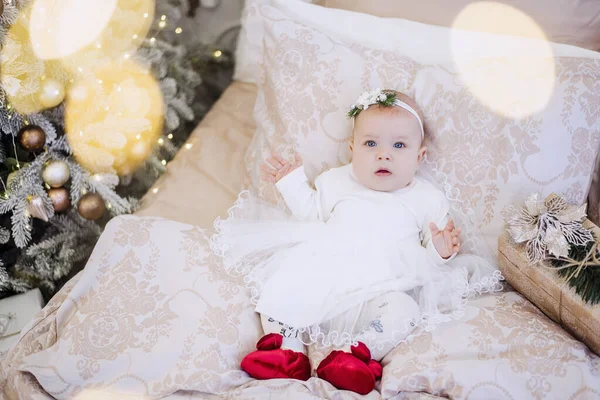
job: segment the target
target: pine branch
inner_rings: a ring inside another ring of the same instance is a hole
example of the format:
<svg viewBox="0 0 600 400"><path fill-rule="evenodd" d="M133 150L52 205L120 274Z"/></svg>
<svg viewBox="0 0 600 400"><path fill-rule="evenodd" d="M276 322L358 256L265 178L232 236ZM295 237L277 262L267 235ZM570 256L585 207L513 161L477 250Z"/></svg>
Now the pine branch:
<svg viewBox="0 0 600 400"><path fill-rule="evenodd" d="M113 190L119 185L119 178L116 174L108 173L96 173L98 174L94 174L93 178L91 178L101 182L110 189Z"/></svg>
<svg viewBox="0 0 600 400"><path fill-rule="evenodd" d="M57 127L59 127L63 132L65 129L65 123L64 116L65 104L64 102L58 106L51 109L45 110L44 109L43 114L47 119L49 121Z"/></svg>
<svg viewBox="0 0 600 400"><path fill-rule="evenodd" d="M23 248L28 244L31 239L31 235L30 216L27 210L29 196L38 196L43 200L45 209L50 218L54 215L52 204L44 188L40 172L43 165L50 157L50 153L44 153L39 156L31 163L18 171L16 177L11 183L8 188L8 199L0 198L0 214L12 212L12 217L11 217L13 236L15 243L19 248Z"/></svg>
<svg viewBox="0 0 600 400"><path fill-rule="evenodd" d="M83 194L88 188L87 182L89 181L90 177L89 172L82 167L73 159L70 157L65 159L65 161L69 166L71 178L70 195L71 200L71 204L77 204Z"/></svg>
<svg viewBox="0 0 600 400"><path fill-rule="evenodd" d="M138 57L150 64L153 71L159 80L166 108L165 115L165 129L169 132L178 129L181 123L181 118L190 121L195 117L193 109L186 103L192 103L195 90L203 81L193 67L188 59L186 50L183 46L173 45L162 40L146 40L138 52Z"/></svg>
<svg viewBox="0 0 600 400"><path fill-rule="evenodd" d="M190 121L194 119L194 113L188 103L185 93L180 93L177 97L173 98L170 102L170 106L177 111L179 115L180 115L187 120Z"/></svg>
<svg viewBox="0 0 600 400"><path fill-rule="evenodd" d="M177 112L174 108L170 107L168 107L165 114L165 126L167 129L167 131L173 131L177 129L180 125L180 118Z"/></svg>
<svg viewBox="0 0 600 400"><path fill-rule="evenodd" d="M0 164L3 164L6 160L7 156L7 152L1 140L0 142ZM2 189L1 187L0 189Z"/></svg>
<svg viewBox="0 0 600 400"><path fill-rule="evenodd" d="M31 234L30 217L27 211L27 200L21 200L13 210L13 213L11 219L13 236L16 244L18 248L24 248L31 239Z"/></svg>
<svg viewBox="0 0 600 400"><path fill-rule="evenodd" d="M51 143L49 147L49 151L53 153L63 153L69 155L73 154L69 146L67 138L64 134L63 136L61 136L52 143Z"/></svg>
<svg viewBox="0 0 600 400"><path fill-rule="evenodd" d="M2 277L0 277L0 299L17 293L24 293L33 288L34 287L30 283L23 279L10 277L5 281L2 280Z"/></svg>
<svg viewBox="0 0 600 400"><path fill-rule="evenodd" d="M172 66L172 70L174 73L174 75L178 77L177 82L187 82L188 84L182 89L189 88L193 89L198 86L202 83L202 79L200 75L190 66L184 67L178 64Z"/></svg>
<svg viewBox="0 0 600 400"><path fill-rule="evenodd" d="M165 153L169 159L171 159L175 156L179 149L173 144L171 140L165 139L162 146L159 149L158 158L159 156L159 159L161 154Z"/></svg>
<svg viewBox="0 0 600 400"><path fill-rule="evenodd" d="M593 305L600 303L600 263L587 262L585 268L582 269L577 276L573 275L577 268L576 266L556 270L562 278L570 278L568 281L569 286L575 289L576 293L581 296L586 303ZM598 238L594 237L594 240L584 245L572 245L569 253L569 257L574 260L581 261L585 260L587 254L589 254ZM564 259L551 258L550 261L553 266L559 268L566 264ZM598 251L594 258L600 259L600 251Z"/></svg>
<svg viewBox="0 0 600 400"><path fill-rule="evenodd" d="M1 294L7 292L12 288L12 284L11 279L7 272L4 268L2 268L4 265L1 259L0 260L0 298L3 297Z"/></svg>
<svg viewBox="0 0 600 400"><path fill-rule="evenodd" d="M24 126L24 122L20 114L17 113L12 110L7 110L4 106L0 108L0 133L4 133L5 135L16 136L17 132Z"/></svg>
<svg viewBox="0 0 600 400"><path fill-rule="evenodd" d="M39 242L29 247L14 267L19 276L35 280L37 284L41 285L53 291L55 287L55 282L69 274L74 264L84 260L88 257L102 230L100 226L92 221L88 221L79 216L76 211L72 210L65 214L58 215L51 220L47 229Z"/></svg>
<svg viewBox="0 0 600 400"><path fill-rule="evenodd" d="M4 244L8 242L10 238L10 231L3 227L0 227L0 244Z"/></svg>
<svg viewBox="0 0 600 400"><path fill-rule="evenodd" d="M177 92L177 83L174 78L166 77L160 81L160 88L166 103L169 103L171 99L172 99L176 96Z"/></svg>

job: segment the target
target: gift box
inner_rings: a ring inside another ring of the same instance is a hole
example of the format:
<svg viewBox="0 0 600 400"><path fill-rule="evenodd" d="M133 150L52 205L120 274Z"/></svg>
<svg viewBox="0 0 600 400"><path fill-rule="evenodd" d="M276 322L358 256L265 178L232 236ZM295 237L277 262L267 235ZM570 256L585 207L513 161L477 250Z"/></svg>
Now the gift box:
<svg viewBox="0 0 600 400"><path fill-rule="evenodd" d="M559 276L557 272L549 268L550 264L544 261L545 265L530 265L527 258L524 244L516 244L507 232L499 237L499 265L502 273L509 284L530 301L549 317L559 324L574 336L586 344L591 350L600 356L600 304L592 305L586 304L578 294ZM592 230L596 238L600 238L600 229L588 220L584 220L583 227Z"/></svg>
<svg viewBox="0 0 600 400"><path fill-rule="evenodd" d="M0 354L8 350L18 341L21 331L34 317L42 308L44 303L41 292L37 288L27 292L9 297L0 300Z"/></svg>

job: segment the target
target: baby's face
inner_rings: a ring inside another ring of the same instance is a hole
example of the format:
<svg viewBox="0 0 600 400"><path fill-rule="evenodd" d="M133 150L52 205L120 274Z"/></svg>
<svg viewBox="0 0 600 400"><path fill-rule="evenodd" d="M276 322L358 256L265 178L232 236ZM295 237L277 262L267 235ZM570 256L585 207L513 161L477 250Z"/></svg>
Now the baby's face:
<svg viewBox="0 0 600 400"><path fill-rule="evenodd" d="M355 119L354 136L350 145L352 152L352 166L354 174L359 182L370 189L380 191L394 191L405 187L411 182L423 159L427 148L422 145L421 130L418 120L411 114L405 110L399 109L394 110L372 106L358 115Z"/></svg>

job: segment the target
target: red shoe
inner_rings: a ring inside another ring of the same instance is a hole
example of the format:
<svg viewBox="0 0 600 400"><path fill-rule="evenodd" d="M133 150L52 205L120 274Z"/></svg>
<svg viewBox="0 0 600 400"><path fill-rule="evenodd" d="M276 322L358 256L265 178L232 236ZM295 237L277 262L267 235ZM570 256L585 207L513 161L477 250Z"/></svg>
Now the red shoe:
<svg viewBox="0 0 600 400"><path fill-rule="evenodd" d="M253 378L262 380L280 378L288 378L306 381L311 377L311 367L308 357L304 354L290 350L281 350L283 336L279 334L271 333L261 338L257 344L257 350L245 356L241 363L241 368Z"/></svg>
<svg viewBox="0 0 600 400"><path fill-rule="evenodd" d="M339 350L333 351L320 363L317 369L317 373L318 377L327 381L337 388L343 390L348 390L363 395L370 393L374 388L377 379L381 378L382 368L380 364L371 358L370 351L364 343L359 342L357 346L351 346L351 353L344 352Z"/></svg>

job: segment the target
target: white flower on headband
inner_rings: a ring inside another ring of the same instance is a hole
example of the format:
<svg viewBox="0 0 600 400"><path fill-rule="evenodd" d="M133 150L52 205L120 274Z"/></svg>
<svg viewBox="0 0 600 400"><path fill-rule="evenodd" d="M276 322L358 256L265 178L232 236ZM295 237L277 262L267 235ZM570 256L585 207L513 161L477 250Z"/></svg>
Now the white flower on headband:
<svg viewBox="0 0 600 400"><path fill-rule="evenodd" d="M397 106L404 109L414 116L418 120L421 130L421 137L423 140L425 134L423 123L417 111L412 107L404 102L398 100L395 92L384 92L379 88L369 92L365 92L359 97L354 105L352 105L347 114L350 118L354 118L362 111L367 109L371 105L378 104L385 107Z"/></svg>
<svg viewBox="0 0 600 400"><path fill-rule="evenodd" d="M371 91L367 91L360 95L356 102L350 108L348 112L348 117L354 117L364 110L368 109L369 106L375 104L379 104L383 106L392 106L396 98L396 93L384 93L381 89L377 88L377 89Z"/></svg>

